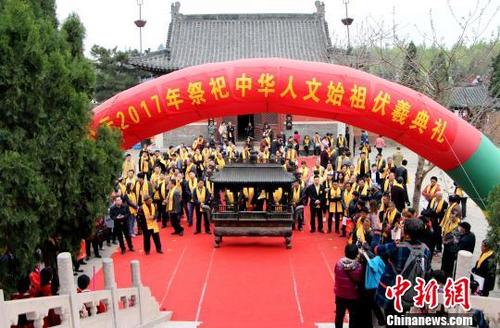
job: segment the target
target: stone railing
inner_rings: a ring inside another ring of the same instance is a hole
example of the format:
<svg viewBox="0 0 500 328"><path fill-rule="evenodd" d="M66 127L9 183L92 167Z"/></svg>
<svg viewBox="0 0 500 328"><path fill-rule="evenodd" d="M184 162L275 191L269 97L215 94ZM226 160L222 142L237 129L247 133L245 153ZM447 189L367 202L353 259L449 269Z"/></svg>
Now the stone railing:
<svg viewBox="0 0 500 328"><path fill-rule="evenodd" d="M103 259L104 282L105 290L77 293L73 275L71 256L67 253L62 253L57 257L60 286L59 296L43 297L9 301L5 301L3 291L0 289L0 327L9 327L17 324L19 315L25 314L28 320L32 320L35 328L43 327L44 319L51 309L60 318L61 324L57 327L80 328L90 327L95 328L128 328L137 327L141 328L152 327L160 323L170 320L172 313L159 310L159 305L151 294L150 289L142 285L140 274L139 261L131 261L132 288L117 288L114 273L113 263L111 259ZM100 308L105 308L104 312L98 313Z"/></svg>

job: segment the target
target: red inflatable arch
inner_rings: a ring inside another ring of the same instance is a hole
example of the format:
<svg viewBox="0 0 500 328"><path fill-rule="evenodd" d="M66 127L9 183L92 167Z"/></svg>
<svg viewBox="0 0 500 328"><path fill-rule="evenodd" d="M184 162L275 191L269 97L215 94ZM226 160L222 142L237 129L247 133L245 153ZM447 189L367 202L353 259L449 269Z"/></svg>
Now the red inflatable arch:
<svg viewBox="0 0 500 328"><path fill-rule="evenodd" d="M122 130L125 149L146 138L205 118L266 112L275 112L311 116L341 121L388 137L406 146L448 172L455 179L459 181L474 199L484 198L492 185L500 182L500 172L495 166L500 162L500 152L482 133L431 99L413 90L358 70L336 65L274 58L266 59L250 59L201 65L180 70L146 82L116 95L94 109L93 128L101 124L108 124ZM490 156L486 164L482 159L487 152ZM472 182L471 175L477 180Z"/></svg>

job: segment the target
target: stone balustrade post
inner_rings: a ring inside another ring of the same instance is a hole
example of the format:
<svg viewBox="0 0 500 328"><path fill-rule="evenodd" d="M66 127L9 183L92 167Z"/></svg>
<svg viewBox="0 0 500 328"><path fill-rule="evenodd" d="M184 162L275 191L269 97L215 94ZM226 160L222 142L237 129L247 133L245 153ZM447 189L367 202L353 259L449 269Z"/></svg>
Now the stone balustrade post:
<svg viewBox="0 0 500 328"><path fill-rule="evenodd" d="M70 321L70 327L79 328L80 326L79 306L77 298L77 292L74 280L73 271L73 266L71 254L68 252L64 252L57 255L58 273L60 285L59 294L62 295L69 295L70 309L69 319Z"/></svg>
<svg viewBox="0 0 500 328"><path fill-rule="evenodd" d="M2 289L0 289L0 327L10 327L10 323L8 319L7 318L7 313L5 304L4 293Z"/></svg>
<svg viewBox="0 0 500 328"><path fill-rule="evenodd" d="M473 254L470 252L464 250L460 250L458 253L457 258L455 272L455 279L457 279L463 277L470 277L470 272L473 266L472 259Z"/></svg>
<svg viewBox="0 0 500 328"><path fill-rule="evenodd" d="M140 325L144 324L145 315L144 310L145 312L145 306L147 306L144 302L142 295L142 291L143 287L141 279L140 269L140 265L138 260L134 260L130 262L131 268L131 274L132 286L137 288L137 295L138 299L136 300L137 304L135 305L139 307L140 319Z"/></svg>
<svg viewBox="0 0 500 328"><path fill-rule="evenodd" d="M104 258L103 261L104 285L104 289L111 291L111 298L112 304L110 310L114 311L113 312L113 327L118 328L118 305L119 299L117 295L117 287L115 277L113 262L112 258Z"/></svg>

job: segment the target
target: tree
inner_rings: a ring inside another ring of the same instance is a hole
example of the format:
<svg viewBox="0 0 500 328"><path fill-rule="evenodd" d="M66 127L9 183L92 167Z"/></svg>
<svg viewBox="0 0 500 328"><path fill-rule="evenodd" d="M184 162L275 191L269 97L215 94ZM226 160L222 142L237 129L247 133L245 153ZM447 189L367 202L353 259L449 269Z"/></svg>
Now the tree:
<svg viewBox="0 0 500 328"><path fill-rule="evenodd" d="M91 233L96 218L105 213L107 198L113 187L113 182L119 171L121 159L120 138L117 133L104 128L99 130L95 140L91 140L88 128L91 119L90 100L95 77L92 65L83 55L83 39L85 31L77 16L72 14L58 30L53 1L5 0L0 6L0 107L0 201L0 251L10 256L12 266L0 266L0 287L9 290L16 278L29 272L34 266L36 249L43 248L48 238L61 239L60 250L75 253L79 248L80 241Z"/></svg>
<svg viewBox="0 0 500 328"><path fill-rule="evenodd" d="M406 49L406 53L405 60L403 66L401 70L401 74L400 83L405 86L417 90L420 88L419 81L419 76L420 74L417 62L417 49L414 43L411 41L408 45Z"/></svg>
<svg viewBox="0 0 500 328"><path fill-rule="evenodd" d="M490 95L495 98L500 98L500 52L493 58L492 59L492 73L490 81L489 90Z"/></svg>
<svg viewBox="0 0 500 328"><path fill-rule="evenodd" d="M496 185L490 192L488 196L487 215L489 224L490 224L488 231L487 238L490 243L490 245L494 245L494 249L497 259L497 264L500 260L500 185Z"/></svg>
<svg viewBox="0 0 500 328"><path fill-rule="evenodd" d="M113 96L117 93L136 85L141 82L141 77L145 74L127 63L130 57L139 55L136 50L130 51L118 51L117 48L111 49L106 49L100 46L94 45L91 50L91 54L95 61L94 63L96 68L97 74L95 94L94 97L99 102L103 101Z"/></svg>

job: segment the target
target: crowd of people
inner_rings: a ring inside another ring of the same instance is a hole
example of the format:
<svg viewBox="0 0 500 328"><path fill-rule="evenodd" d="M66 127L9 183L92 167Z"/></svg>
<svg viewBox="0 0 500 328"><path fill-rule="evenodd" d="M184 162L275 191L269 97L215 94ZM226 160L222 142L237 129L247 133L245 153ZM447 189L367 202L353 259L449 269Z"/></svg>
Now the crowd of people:
<svg viewBox="0 0 500 328"><path fill-rule="evenodd" d="M346 240L345 256L335 265L336 327L342 327L345 311L349 311L350 327L372 327L372 313L381 325L385 323L386 316L394 311L394 304L384 296L386 288L394 284L396 275L417 269L412 254L417 253L425 262L418 274L425 278L436 277L453 277L457 253L461 250L474 251L475 237L466 218L466 196L458 185L447 199L437 177L432 177L421 193L428 205L419 213L411 206L408 195L409 176L406 161L399 146L393 154L386 154L384 138L379 135L371 145L367 131L362 131L359 146L350 148L349 136L327 134L322 136L318 133L302 137L297 130L291 135L276 133L266 123L262 129L262 138L258 142L250 135L242 147L235 147L234 126L228 122L217 129L212 120L208 129L208 140L199 135L190 145L171 146L163 152L144 144L136 160L131 154L126 154L121 172L110 198L109 214L98 222L95 234L85 241L84 254L91 257L91 246L97 258L104 243L118 243L122 253L134 250L134 237L142 233L144 254L150 254L152 238L157 253L163 253L159 230L171 226L172 235L183 236L186 227L192 227L194 234L211 233L210 209L219 204L245 211L270 210L280 204L291 206L294 216L294 230L303 231L306 227L304 212L309 213L309 232L335 234ZM210 177L231 162L251 162L260 163L279 162L283 169L296 175L297 179L290 191L245 188L215 192ZM478 294L487 296L494 286L496 264L492 246L483 241L481 255L472 271L485 280L482 286L476 289ZM367 281L367 270L373 270L373 265L378 266L379 276L373 281ZM432 257L441 258L441 267L437 270L431 270ZM76 272L85 259L83 255L74 259Z"/></svg>

